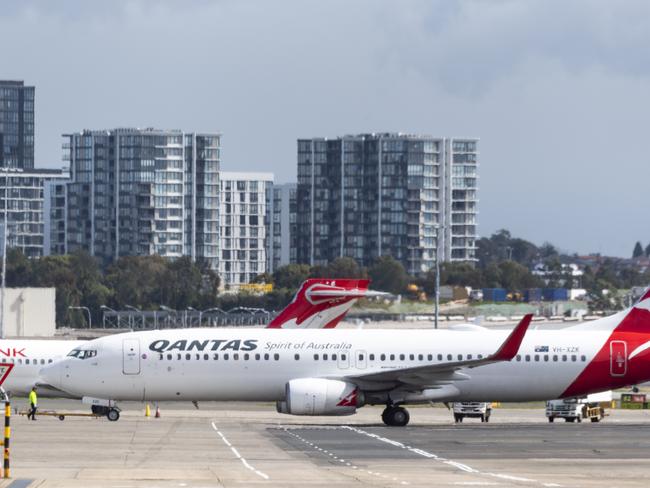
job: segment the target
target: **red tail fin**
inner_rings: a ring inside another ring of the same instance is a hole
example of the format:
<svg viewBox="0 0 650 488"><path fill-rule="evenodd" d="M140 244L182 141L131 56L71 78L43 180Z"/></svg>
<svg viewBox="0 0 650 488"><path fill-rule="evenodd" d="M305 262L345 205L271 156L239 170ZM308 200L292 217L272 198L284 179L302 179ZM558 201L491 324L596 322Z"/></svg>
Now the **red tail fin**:
<svg viewBox="0 0 650 488"><path fill-rule="evenodd" d="M347 279L309 279L304 282L292 301L285 309L268 324L267 328L334 328L341 320L358 299L370 295L374 295L378 293L368 291L369 280Z"/></svg>

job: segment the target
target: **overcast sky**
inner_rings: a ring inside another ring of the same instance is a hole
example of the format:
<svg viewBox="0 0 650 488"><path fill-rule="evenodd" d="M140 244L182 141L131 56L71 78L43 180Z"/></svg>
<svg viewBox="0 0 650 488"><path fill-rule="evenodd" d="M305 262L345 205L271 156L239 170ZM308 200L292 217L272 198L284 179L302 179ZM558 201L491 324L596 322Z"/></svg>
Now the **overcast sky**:
<svg viewBox="0 0 650 488"><path fill-rule="evenodd" d="M501 227L538 244L548 240L566 251L630 256L635 241L650 244L650 230L645 210L649 202L650 2L594 0L394 1L369 0L275 1L265 0L97 1L3 0L0 6L0 79L21 79L36 87L36 165L44 167L61 166L61 134L86 128L153 127L223 133L222 169L273 171L278 182L296 181L296 138L366 132L397 131L446 136L480 136L479 234L485 237Z"/></svg>

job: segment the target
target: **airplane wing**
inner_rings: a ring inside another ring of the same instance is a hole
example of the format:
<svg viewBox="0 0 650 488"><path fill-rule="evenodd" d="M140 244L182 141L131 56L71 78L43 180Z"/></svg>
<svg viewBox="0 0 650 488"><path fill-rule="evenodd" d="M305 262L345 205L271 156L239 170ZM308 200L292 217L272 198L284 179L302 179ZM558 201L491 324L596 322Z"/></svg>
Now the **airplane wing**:
<svg viewBox="0 0 650 488"><path fill-rule="evenodd" d="M516 355L531 322L533 314L527 314L506 338L497 351L486 357L419 366L399 368L359 375L347 376L347 380L357 384L361 387L375 389L380 386L393 387L397 385L412 385L423 386L447 384L456 381L469 379L468 375L458 371L465 368L474 368L493 363L512 360Z"/></svg>

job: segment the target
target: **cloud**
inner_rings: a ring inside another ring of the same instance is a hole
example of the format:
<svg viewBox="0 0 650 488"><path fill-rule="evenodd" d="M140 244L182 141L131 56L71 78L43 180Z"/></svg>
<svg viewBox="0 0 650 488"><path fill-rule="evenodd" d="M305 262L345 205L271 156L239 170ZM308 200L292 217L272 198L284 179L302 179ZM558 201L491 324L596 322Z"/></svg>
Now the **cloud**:
<svg viewBox="0 0 650 488"><path fill-rule="evenodd" d="M1 76L36 85L37 165L59 166L61 133L84 129L134 126L222 132L224 169L273 171L278 181L296 180L296 138L376 131L403 131L440 136L480 136L480 230L483 235L504 227L537 242L550 241L566 249L627 254L636 240L643 240L645 183L650 178L645 145L650 98L647 88L650 3L643 1L612 2L600 0L390 1L378 0L282 1L250 0L134 1L91 2L85 1L9 0L0 11Z"/></svg>

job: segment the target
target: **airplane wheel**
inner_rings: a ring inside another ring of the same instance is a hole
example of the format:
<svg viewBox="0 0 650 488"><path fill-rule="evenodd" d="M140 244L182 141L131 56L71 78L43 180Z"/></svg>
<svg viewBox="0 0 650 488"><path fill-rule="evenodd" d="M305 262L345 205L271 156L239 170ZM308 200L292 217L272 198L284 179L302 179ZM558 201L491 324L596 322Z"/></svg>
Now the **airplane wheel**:
<svg viewBox="0 0 650 488"><path fill-rule="evenodd" d="M554 417L548 417L548 421L549 423L553 423L554 421Z"/></svg>
<svg viewBox="0 0 650 488"><path fill-rule="evenodd" d="M577 417L577 419L576 419L578 423L581 423L582 422L582 418L581 417Z"/></svg>
<svg viewBox="0 0 650 488"><path fill-rule="evenodd" d="M461 421L461 417L457 414L454 414L454 419L456 423L459 423Z"/></svg>
<svg viewBox="0 0 650 488"><path fill-rule="evenodd" d="M115 409L110 409L106 415L108 420L111 421L116 421L119 419L120 415L119 411Z"/></svg>
<svg viewBox="0 0 650 488"><path fill-rule="evenodd" d="M391 426L402 427L407 425L410 419L410 416L407 410L402 407L394 407L390 408L386 408L382 414L382 419L386 425Z"/></svg>

